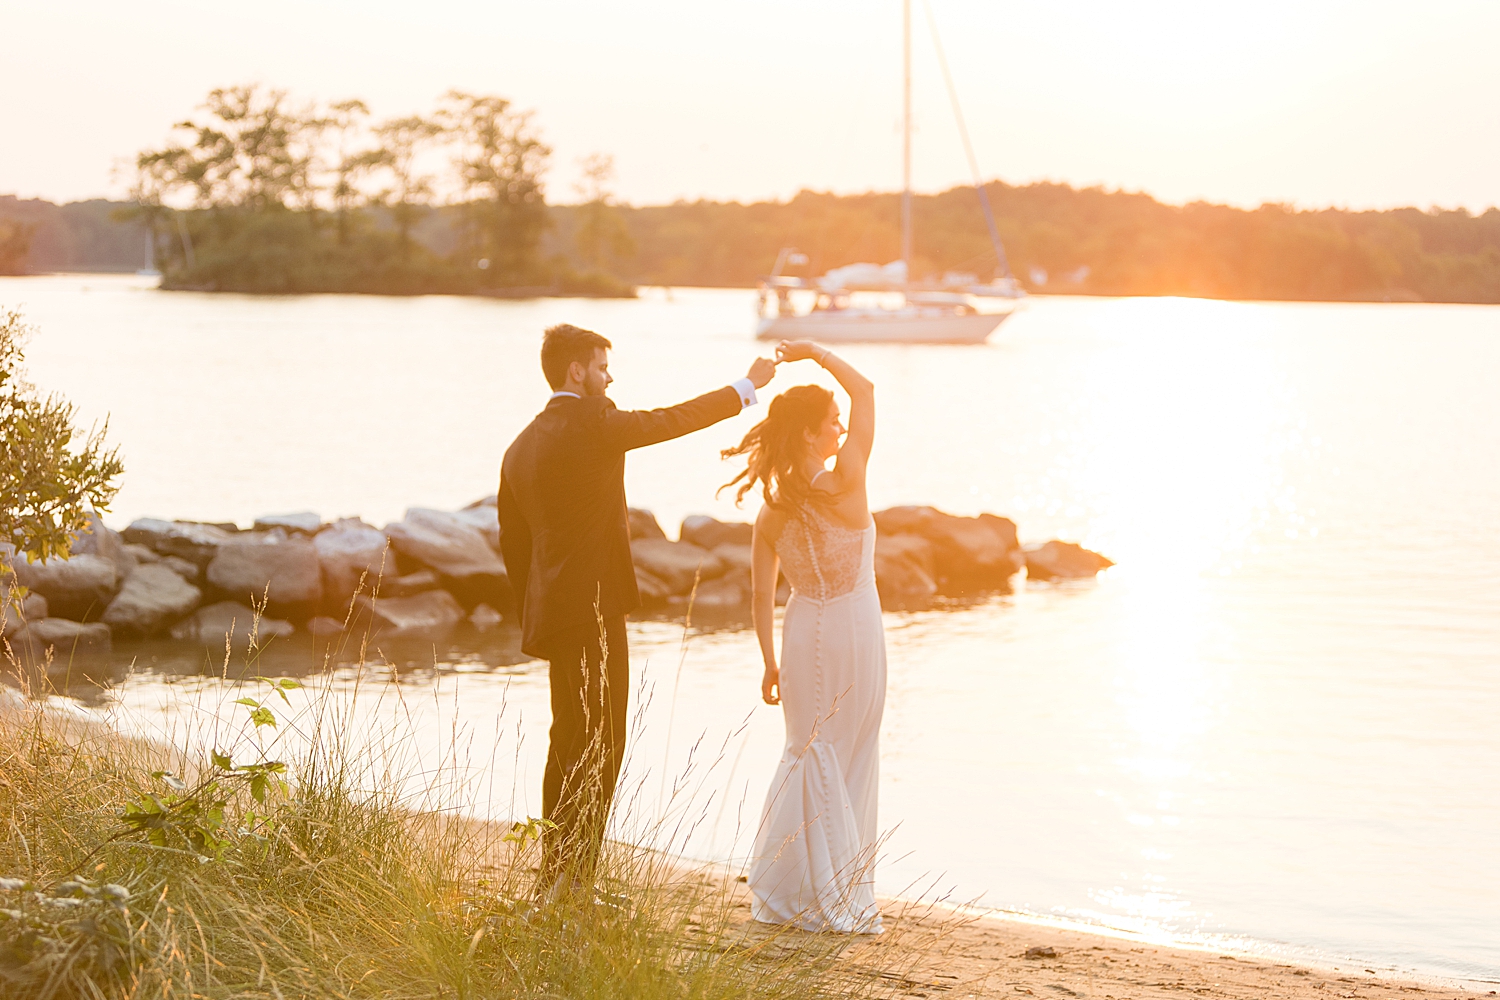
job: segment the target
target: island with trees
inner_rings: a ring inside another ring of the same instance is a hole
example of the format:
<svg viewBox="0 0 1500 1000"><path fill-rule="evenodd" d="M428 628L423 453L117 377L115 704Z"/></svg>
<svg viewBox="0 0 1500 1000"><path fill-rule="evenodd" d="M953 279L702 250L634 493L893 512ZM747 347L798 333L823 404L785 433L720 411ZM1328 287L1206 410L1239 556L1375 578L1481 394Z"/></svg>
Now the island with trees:
<svg viewBox="0 0 1500 1000"><path fill-rule="evenodd" d="M164 288L261 293L355 292L393 294L634 295L634 287L601 269L601 247L624 229L611 216L609 158L596 154L583 165L591 183L591 225L579 228L579 255L597 266L580 270L566 256L542 254L541 237L551 224L541 179L552 150L540 139L532 117L501 97L449 91L431 113L373 121L364 101L350 99L323 106L296 107L287 92L253 85L213 90L197 115L174 126L177 141L138 154L132 206L119 214L145 227Z"/></svg>

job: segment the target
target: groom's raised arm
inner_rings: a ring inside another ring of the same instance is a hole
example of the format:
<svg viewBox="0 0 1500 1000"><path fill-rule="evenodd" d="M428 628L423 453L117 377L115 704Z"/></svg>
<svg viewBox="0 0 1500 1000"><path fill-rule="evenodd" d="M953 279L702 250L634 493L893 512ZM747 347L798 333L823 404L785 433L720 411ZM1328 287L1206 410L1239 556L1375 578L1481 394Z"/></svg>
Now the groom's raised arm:
<svg viewBox="0 0 1500 1000"><path fill-rule="evenodd" d="M735 415L756 402L755 388L766 386L774 372L775 364L767 359L757 359L747 376L727 386L672 407L638 411L621 411L606 399L600 412L600 435L607 447L622 451L643 447L673 439L704 428Z"/></svg>
<svg viewBox="0 0 1500 1000"><path fill-rule="evenodd" d="M740 413L745 405L739 393L732 387L727 386L675 406L650 410L622 411L606 400L600 413L602 439L611 450L625 451L667 441L704 428Z"/></svg>

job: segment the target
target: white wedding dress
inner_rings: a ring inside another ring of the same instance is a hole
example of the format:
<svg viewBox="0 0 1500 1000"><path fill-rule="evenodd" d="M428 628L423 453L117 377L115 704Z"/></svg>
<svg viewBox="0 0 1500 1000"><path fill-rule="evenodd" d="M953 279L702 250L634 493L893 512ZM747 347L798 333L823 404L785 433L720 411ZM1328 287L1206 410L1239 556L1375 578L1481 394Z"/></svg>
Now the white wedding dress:
<svg viewBox="0 0 1500 1000"><path fill-rule="evenodd" d="M878 742L886 689L886 657L881 610L874 577L875 525L851 531L809 505L804 505L788 520L774 546L793 590L784 615L779 685L788 739L766 799L748 876L754 919L817 931L878 934L882 928L874 890L879 765Z"/></svg>

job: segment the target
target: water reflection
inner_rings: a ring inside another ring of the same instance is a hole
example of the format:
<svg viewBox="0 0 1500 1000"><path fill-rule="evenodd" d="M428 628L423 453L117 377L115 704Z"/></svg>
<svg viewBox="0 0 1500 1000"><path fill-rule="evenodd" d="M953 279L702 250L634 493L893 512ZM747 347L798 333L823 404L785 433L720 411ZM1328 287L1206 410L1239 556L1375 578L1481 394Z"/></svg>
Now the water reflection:
<svg viewBox="0 0 1500 1000"><path fill-rule="evenodd" d="M536 662L521 651L520 628L509 622L482 629L466 623L442 632L368 637L352 634L318 638L301 631L289 636L262 639L253 650L238 642L234 648L167 639L116 641L109 656L69 657L62 655L44 665L26 664L24 677L7 676L8 683L31 691L55 693L94 707L110 704L114 688L149 677L153 683L167 685L185 678L203 678L231 684L259 677L307 678L340 672L362 664L387 670L391 679L431 671L505 673L507 668Z"/></svg>

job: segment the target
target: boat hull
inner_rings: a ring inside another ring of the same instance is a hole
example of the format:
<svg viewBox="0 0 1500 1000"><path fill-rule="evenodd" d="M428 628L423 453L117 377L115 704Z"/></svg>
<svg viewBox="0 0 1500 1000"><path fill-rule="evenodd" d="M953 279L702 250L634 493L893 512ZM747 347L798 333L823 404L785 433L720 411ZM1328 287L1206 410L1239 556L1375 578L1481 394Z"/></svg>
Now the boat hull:
<svg viewBox="0 0 1500 1000"><path fill-rule="evenodd" d="M973 344L982 343L1011 313L974 313L962 315L909 315L860 310L847 313L819 312L796 316L778 316L761 320L756 336L763 340L794 340L807 339L827 343L900 343Z"/></svg>

